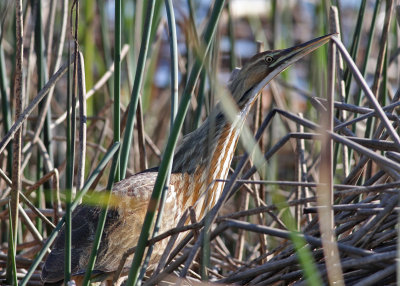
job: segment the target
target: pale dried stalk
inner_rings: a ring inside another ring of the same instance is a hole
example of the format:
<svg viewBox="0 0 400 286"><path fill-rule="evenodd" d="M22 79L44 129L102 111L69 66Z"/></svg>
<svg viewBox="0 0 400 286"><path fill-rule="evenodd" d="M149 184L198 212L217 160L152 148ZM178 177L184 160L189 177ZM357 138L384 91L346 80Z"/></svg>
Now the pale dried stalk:
<svg viewBox="0 0 400 286"><path fill-rule="evenodd" d="M326 264L327 275L330 285L344 285L343 276L340 262L339 251L336 242L334 227L334 215L332 207L333 203L333 143L332 139L327 132L332 132L333 128L335 83L335 75L336 49L334 43L330 41L329 45L328 62L328 83L327 98L328 96L327 112L321 114L322 118L322 128L321 132L323 135L321 145L321 162L319 174L321 183L325 185L317 188L317 204L322 208L318 208L319 226L322 241L324 257ZM329 12L331 28L331 32L337 33L338 13L336 7L331 7Z"/></svg>
<svg viewBox="0 0 400 286"><path fill-rule="evenodd" d="M87 119L86 116L86 98L85 94L86 92L84 68L84 61L82 53L79 52L78 65L78 86L79 108L79 130L78 161L77 182L76 186L79 191L83 187L84 181L86 150Z"/></svg>

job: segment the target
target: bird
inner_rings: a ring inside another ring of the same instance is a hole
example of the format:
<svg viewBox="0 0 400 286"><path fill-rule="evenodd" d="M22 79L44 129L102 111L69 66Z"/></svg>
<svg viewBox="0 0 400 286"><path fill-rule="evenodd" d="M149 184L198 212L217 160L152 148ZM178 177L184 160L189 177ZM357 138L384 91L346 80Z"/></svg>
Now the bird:
<svg viewBox="0 0 400 286"><path fill-rule="evenodd" d="M210 114L198 128L183 137L174 154L169 186L166 198L160 233L175 227L186 209L193 206L197 219L202 219L208 210L216 204L222 192L229 169L246 117L261 91L270 81L292 64L312 51L327 43L332 35L329 34L286 49L265 51L255 55L244 64L242 68L232 72L227 88L237 107L237 113L233 121L223 113L222 102L218 102ZM116 271L124 253L137 244L149 201L158 173L156 167L141 172L115 183L112 190L113 196L117 198L119 203L111 207L108 212L95 266L94 273L112 273ZM83 276L89 259L99 217L102 207L82 204L72 212L72 241L71 260L72 277L78 279ZM64 250L65 232L62 228L42 269L41 278L45 285L55 285L64 283ZM161 254L166 245L165 239L155 245L152 260Z"/></svg>

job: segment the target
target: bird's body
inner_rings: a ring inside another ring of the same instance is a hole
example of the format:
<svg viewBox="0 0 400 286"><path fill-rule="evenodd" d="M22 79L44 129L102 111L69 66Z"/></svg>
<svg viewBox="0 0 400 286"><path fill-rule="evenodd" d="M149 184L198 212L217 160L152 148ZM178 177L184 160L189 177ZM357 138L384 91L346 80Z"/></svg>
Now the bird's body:
<svg viewBox="0 0 400 286"><path fill-rule="evenodd" d="M169 187L160 232L168 230L176 226L183 212L192 205L199 220L205 215L206 211L213 207L221 195L224 183L215 179L226 179L243 124L251 107L256 100L258 92L275 76L300 57L328 41L329 36L325 36L299 46L285 50L264 52L256 55L240 71L233 75L228 87L230 92L238 107L238 112L234 120L228 120L222 111L221 102L217 105L210 115L200 127L183 138L175 153ZM119 205L109 210L95 266L95 272L112 272L116 270L124 253L129 249L136 245L157 175L156 167L134 175L115 184L113 188L113 195L120 199ZM101 208L82 205L73 212L72 233L72 273L75 275L84 273L89 258ZM62 230L56 242L43 267L42 276L43 281L47 283L53 283L64 280L64 230ZM157 257L165 248L166 239L156 244L153 257Z"/></svg>
<svg viewBox="0 0 400 286"><path fill-rule="evenodd" d="M225 183L214 181L217 179L226 178L244 118L238 117L238 121L232 124L221 118L223 112L218 112L219 123L211 127L208 120L198 129L184 137L175 154L169 189L167 194L164 208L169 212L163 216L160 233L175 227L183 213L190 205L194 208L197 218L202 218L205 212L216 203ZM113 188L113 201L119 201L118 207L109 210L96 264L95 271L111 272L116 270L123 255L126 251L136 245L157 175L157 169L149 169L116 183ZM73 212L72 231L72 274L83 274L87 265L101 209L100 207L81 205ZM64 235L64 230L62 230L43 268L42 277L45 277L45 281L54 283L63 279ZM161 254L168 240L163 240L155 245L153 259ZM215 133L209 144L209 128L214 129ZM195 157L199 160L189 160ZM214 156L208 156L209 152Z"/></svg>

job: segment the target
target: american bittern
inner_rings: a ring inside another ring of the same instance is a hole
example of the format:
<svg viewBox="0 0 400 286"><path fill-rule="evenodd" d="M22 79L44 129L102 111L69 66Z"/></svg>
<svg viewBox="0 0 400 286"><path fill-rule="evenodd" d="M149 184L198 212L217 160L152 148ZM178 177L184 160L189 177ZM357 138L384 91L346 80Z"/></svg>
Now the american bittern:
<svg viewBox="0 0 400 286"><path fill-rule="evenodd" d="M277 75L299 59L324 44L330 39L330 34L287 49L268 51L257 54L246 63L241 70L233 74L228 85L229 90L240 111L235 122L230 122L223 113L221 106L217 105L207 120L196 130L184 137L178 147L174 158L171 178L160 233L174 227L183 213L188 207L193 206L199 220L217 202L224 186L223 182L211 184L215 179L226 179L230 165L244 121L251 107L257 98L260 90L264 87ZM96 273L108 273L116 270L123 255L127 250L136 245L149 201L157 175L157 167L134 175L115 184L113 194L120 198L120 204L110 209L108 215L95 267ZM83 275L89 258L100 212L100 207L80 205L73 213L72 232L72 272L74 276ZM42 271L42 278L45 283L53 283L62 282L64 275L64 232L62 229L51 252L47 258ZM166 245L163 241L156 244L153 257L157 257ZM209 135L212 127L213 137L210 143Z"/></svg>

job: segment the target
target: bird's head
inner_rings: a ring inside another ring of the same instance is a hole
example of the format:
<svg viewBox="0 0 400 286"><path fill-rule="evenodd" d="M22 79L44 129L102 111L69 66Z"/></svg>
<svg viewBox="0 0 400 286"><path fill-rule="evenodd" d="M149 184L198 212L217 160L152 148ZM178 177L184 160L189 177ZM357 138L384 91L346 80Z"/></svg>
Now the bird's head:
<svg viewBox="0 0 400 286"><path fill-rule="evenodd" d="M239 70L233 72L229 84L229 88L240 109L248 104L253 102L260 90L266 86L272 79L292 64L319 47L328 42L332 34L329 34L295 46L287 49L267 51L256 54Z"/></svg>

